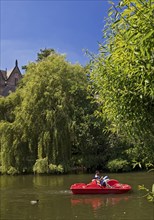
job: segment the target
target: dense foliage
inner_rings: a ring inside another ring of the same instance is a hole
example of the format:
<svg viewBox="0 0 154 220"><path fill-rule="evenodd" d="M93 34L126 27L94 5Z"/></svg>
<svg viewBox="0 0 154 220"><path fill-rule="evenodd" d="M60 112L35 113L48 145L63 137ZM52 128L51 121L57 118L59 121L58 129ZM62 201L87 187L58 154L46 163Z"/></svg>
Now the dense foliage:
<svg viewBox="0 0 154 220"><path fill-rule="evenodd" d="M65 61L65 57L56 53L51 51L50 56L44 56L37 61L28 65L27 70L20 85L16 91L7 97L0 99L1 110L1 121L0 125L1 139L1 169L2 173L17 173L33 171L39 173L67 172L70 167L81 166L91 167L93 165L100 164L102 160L101 153L105 144L106 136L103 132L102 128L103 124L102 120L98 120L93 114L97 106L96 104L91 104L91 101L87 94L87 90L89 81L87 76L86 69L78 65L73 65Z"/></svg>
<svg viewBox="0 0 154 220"><path fill-rule="evenodd" d="M111 131L116 133L133 146L129 149L127 149L128 158L132 158L133 165L146 166L152 166L154 159L154 4L149 0L145 1L137 0L122 0L116 7L113 3L109 11L106 28L104 31L104 37L106 41L100 45L100 52L99 54L92 63L92 79L95 83L96 92L98 100L97 101L101 104L102 110L101 114L103 118L106 117L110 122L108 127Z"/></svg>

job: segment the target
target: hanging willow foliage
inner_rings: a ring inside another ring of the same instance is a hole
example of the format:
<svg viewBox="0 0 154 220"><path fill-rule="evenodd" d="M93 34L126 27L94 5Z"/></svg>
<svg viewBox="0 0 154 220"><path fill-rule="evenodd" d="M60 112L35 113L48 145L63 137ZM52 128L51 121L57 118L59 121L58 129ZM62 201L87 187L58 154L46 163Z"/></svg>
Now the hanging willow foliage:
<svg viewBox="0 0 154 220"><path fill-rule="evenodd" d="M42 167L42 171L41 171L40 164L45 167L43 160L48 164L54 164L58 165L61 164L64 166L68 164L71 156L72 136L74 134L74 130L72 124L74 124L74 118L75 101L74 101L77 91L86 95L87 79L84 68L79 65L73 65L65 61L65 57L55 53L50 56L38 62L29 64L26 68L27 70L19 87L15 94L10 95L5 101L6 102L15 96L19 97L12 109L14 120L10 122L7 119L7 122L1 123L0 127L2 136L1 141L2 164L3 172L7 172L12 166L20 172L28 168L32 170L32 167L35 163L34 170L37 171L36 167L39 167L39 172L44 172L44 168L47 172L47 169Z"/></svg>

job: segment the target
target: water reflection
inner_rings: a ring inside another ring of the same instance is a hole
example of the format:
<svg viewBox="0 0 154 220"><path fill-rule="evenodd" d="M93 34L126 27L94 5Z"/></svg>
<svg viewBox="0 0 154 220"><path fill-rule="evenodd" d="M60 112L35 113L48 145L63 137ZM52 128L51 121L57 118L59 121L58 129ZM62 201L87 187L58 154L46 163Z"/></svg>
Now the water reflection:
<svg viewBox="0 0 154 220"><path fill-rule="evenodd" d="M55 176L57 175L53 176L55 175L51 176L44 176L44 179L43 176L35 175L37 176L33 176L33 184L35 187L44 186L51 186L53 188L57 188L57 187L62 185L64 184L64 180L63 176Z"/></svg>
<svg viewBox="0 0 154 220"><path fill-rule="evenodd" d="M121 220L154 220L153 204L147 202L146 198L141 197L137 189L138 184L143 184L148 188L150 188L153 182L153 173L147 173L130 173L128 174L114 174L115 178L120 180L122 182L130 183L133 189L132 192L120 195L73 195L71 191L69 190L71 185L75 182L82 182L80 181L88 182L92 175L63 175L59 176L55 175L45 176L36 176L32 175L18 176L0 176L0 219L11 220L56 220L94 220L98 219ZM30 202L32 200L36 200L39 199L39 204L32 206Z"/></svg>
<svg viewBox="0 0 154 220"><path fill-rule="evenodd" d="M72 206L81 205L90 205L94 211L95 210L96 210L102 207L114 206L118 204L119 202L123 201L127 201L129 200L131 196L129 196L131 195L127 196L119 195L121 196L112 195L106 196L106 195L102 197L95 197L91 196L93 197L76 198L72 198L71 200L71 204Z"/></svg>

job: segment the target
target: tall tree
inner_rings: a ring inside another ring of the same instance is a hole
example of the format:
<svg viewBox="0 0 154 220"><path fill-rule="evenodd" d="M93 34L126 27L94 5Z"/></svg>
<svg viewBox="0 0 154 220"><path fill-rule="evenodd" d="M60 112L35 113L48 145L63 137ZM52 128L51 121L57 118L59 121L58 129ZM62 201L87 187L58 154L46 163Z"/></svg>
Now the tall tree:
<svg viewBox="0 0 154 220"><path fill-rule="evenodd" d="M65 171L68 166L77 164L90 166L90 162L86 163L88 155L95 153L97 155L98 153L96 147L100 148L101 141L105 139L105 134L103 137L102 129L99 124L99 120L94 117L93 113L98 106L95 104L91 105L91 100L87 97L88 93L87 89L89 82L86 69L79 65L73 65L65 61L65 57L56 53L53 53L48 56L35 63L31 63L27 66L27 70L16 92L12 94L0 103L4 110L4 115L2 118L0 125L1 138L2 168L2 172L22 172L26 169L31 170L34 164L34 171L42 173L54 168L60 164ZM5 112L5 110L9 105L10 102L10 111ZM99 141L95 140L96 135L99 137Z"/></svg>
<svg viewBox="0 0 154 220"><path fill-rule="evenodd" d="M110 122L110 129L115 132L122 135L135 145L139 145L148 148L148 160L152 157L154 145L154 67L154 28L153 24L154 18L154 5L151 0L144 1L138 0L123 0L116 6L113 2L109 12L109 16L107 20L107 25L103 36L107 39L100 47L100 52L93 65L92 78L95 82L97 89L98 98L102 106L102 110L103 118L105 114Z"/></svg>

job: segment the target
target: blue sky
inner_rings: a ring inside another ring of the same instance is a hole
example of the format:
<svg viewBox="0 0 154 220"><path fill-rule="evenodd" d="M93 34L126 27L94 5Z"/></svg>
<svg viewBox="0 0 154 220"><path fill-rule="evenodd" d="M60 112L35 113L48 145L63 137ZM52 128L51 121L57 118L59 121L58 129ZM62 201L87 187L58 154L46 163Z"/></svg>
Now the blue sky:
<svg viewBox="0 0 154 220"><path fill-rule="evenodd" d="M48 48L54 48L57 52L66 54L67 60L73 63L77 62L84 65L88 62L88 58L84 53L83 49L87 49L91 52L98 53L98 42L102 42L102 32L110 5L107 0L60 0L17 0L0 0L1 17L0 22L1 26L0 31L0 69L10 69L14 67L16 58L17 59L20 67L36 60L37 54L41 49Z"/></svg>

